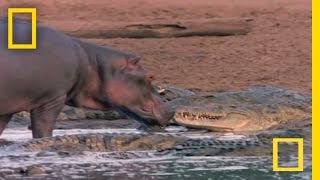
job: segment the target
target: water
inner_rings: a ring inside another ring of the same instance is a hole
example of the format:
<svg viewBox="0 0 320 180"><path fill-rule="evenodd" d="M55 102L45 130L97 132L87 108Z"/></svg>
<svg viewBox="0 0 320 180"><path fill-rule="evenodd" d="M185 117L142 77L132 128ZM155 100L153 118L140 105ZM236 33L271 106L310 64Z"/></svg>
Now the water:
<svg viewBox="0 0 320 180"><path fill-rule="evenodd" d="M30 179L119 179L123 180L128 179L166 179L170 180L181 179L204 180L274 180L288 180L286 179L298 180L311 179L311 154L304 154L304 172L272 172L272 156L244 156L236 157L220 156L206 157L202 156L188 157L177 157L173 156L127 159L115 159L107 152L86 152L83 154L69 156L65 155L48 154L44 156L40 156L35 152L25 152L21 150L13 150L9 148L0 150L0 175L5 179L19 179L23 178ZM7 129L4 133L2 138L18 142L26 141L31 138L30 131L26 131L21 129ZM34 166L39 166L45 170L45 174L29 176L23 173L27 169ZM55 131L55 135L57 135L94 132L91 130L77 129L71 130L61 130ZM229 133L218 138L223 139L240 139L245 136L234 135ZM297 161L296 157L289 157L284 164L293 164ZM96 132L119 132L119 129L109 129L107 130L94 130ZM131 133L140 133L142 132L132 129L121 130L121 131ZM201 133L197 134L190 134L191 137L201 137ZM152 155L152 151L140 153L147 153Z"/></svg>

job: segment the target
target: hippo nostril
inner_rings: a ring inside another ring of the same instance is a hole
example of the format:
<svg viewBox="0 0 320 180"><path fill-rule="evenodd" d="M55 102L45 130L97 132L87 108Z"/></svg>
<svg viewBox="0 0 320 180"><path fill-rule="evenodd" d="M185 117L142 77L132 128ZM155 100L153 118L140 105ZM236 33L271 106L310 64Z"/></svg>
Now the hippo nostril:
<svg viewBox="0 0 320 180"><path fill-rule="evenodd" d="M154 81L155 80L155 76L151 74L148 74L147 76L147 80L150 82Z"/></svg>

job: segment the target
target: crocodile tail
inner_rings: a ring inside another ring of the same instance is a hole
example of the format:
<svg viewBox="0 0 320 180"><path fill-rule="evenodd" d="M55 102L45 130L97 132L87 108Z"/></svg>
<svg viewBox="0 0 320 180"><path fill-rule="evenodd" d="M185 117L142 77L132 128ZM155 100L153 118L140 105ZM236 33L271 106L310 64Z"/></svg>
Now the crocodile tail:
<svg viewBox="0 0 320 180"><path fill-rule="evenodd" d="M258 147L265 146L270 144L271 143L262 141L254 140L244 140L232 141L224 140L200 139L190 139L182 143L178 144L172 148L166 149L161 149L156 152L157 157L158 156L170 155L177 156L213 156L220 155L224 153L241 149L244 149L250 147Z"/></svg>

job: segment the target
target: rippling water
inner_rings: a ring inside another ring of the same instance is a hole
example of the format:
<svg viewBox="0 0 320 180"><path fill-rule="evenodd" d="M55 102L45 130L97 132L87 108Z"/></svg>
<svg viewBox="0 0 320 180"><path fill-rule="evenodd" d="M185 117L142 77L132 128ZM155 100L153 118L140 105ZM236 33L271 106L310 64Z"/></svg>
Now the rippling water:
<svg viewBox="0 0 320 180"><path fill-rule="evenodd" d="M28 177L28 179L62 179L63 176L67 179L140 179L188 179L199 180L210 179L214 180L218 179L225 180L271 180L275 179L279 180L283 179L285 180L289 179L296 180L311 179L311 155L307 153L304 157L304 172L272 172L272 157L267 156L229 157L224 156L206 157L201 156L187 157L175 157L173 156L123 160L119 159L113 159L110 153L105 152L101 153L91 152L86 152L85 154L68 156L57 156L49 154L45 156L38 156L36 152L24 152L20 150L11 151L11 149L2 149L0 152L0 173L5 174L5 179L20 179L25 176L20 173L10 173L10 171L15 171L36 165L43 167L48 172L47 174ZM18 141L24 141L30 138L30 131L16 130L9 130L4 133L3 138ZM76 130L66 130L55 131L56 135L94 132L91 130ZM286 165L294 164L298 160L294 157L290 157L286 161ZM119 130L112 130L93 130L97 132L119 132ZM138 133L140 131L133 130L123 130L123 132ZM151 152L140 152L143 153L153 153ZM240 138L235 135L234 138ZM229 139L232 136L228 135Z"/></svg>

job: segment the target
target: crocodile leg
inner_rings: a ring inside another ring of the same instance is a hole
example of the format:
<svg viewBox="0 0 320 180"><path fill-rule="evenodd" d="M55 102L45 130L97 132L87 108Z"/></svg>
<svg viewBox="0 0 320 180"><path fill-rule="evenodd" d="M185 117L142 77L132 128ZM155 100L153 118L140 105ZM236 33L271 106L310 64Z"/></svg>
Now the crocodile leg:
<svg viewBox="0 0 320 180"><path fill-rule="evenodd" d="M4 115L0 116L0 136L8 123L12 116L12 114L8 115Z"/></svg>
<svg viewBox="0 0 320 180"><path fill-rule="evenodd" d="M52 136L52 132L54 128L54 124L65 103L65 96L62 96L40 106L32 110L31 111L31 126L32 130L33 138L38 138Z"/></svg>

